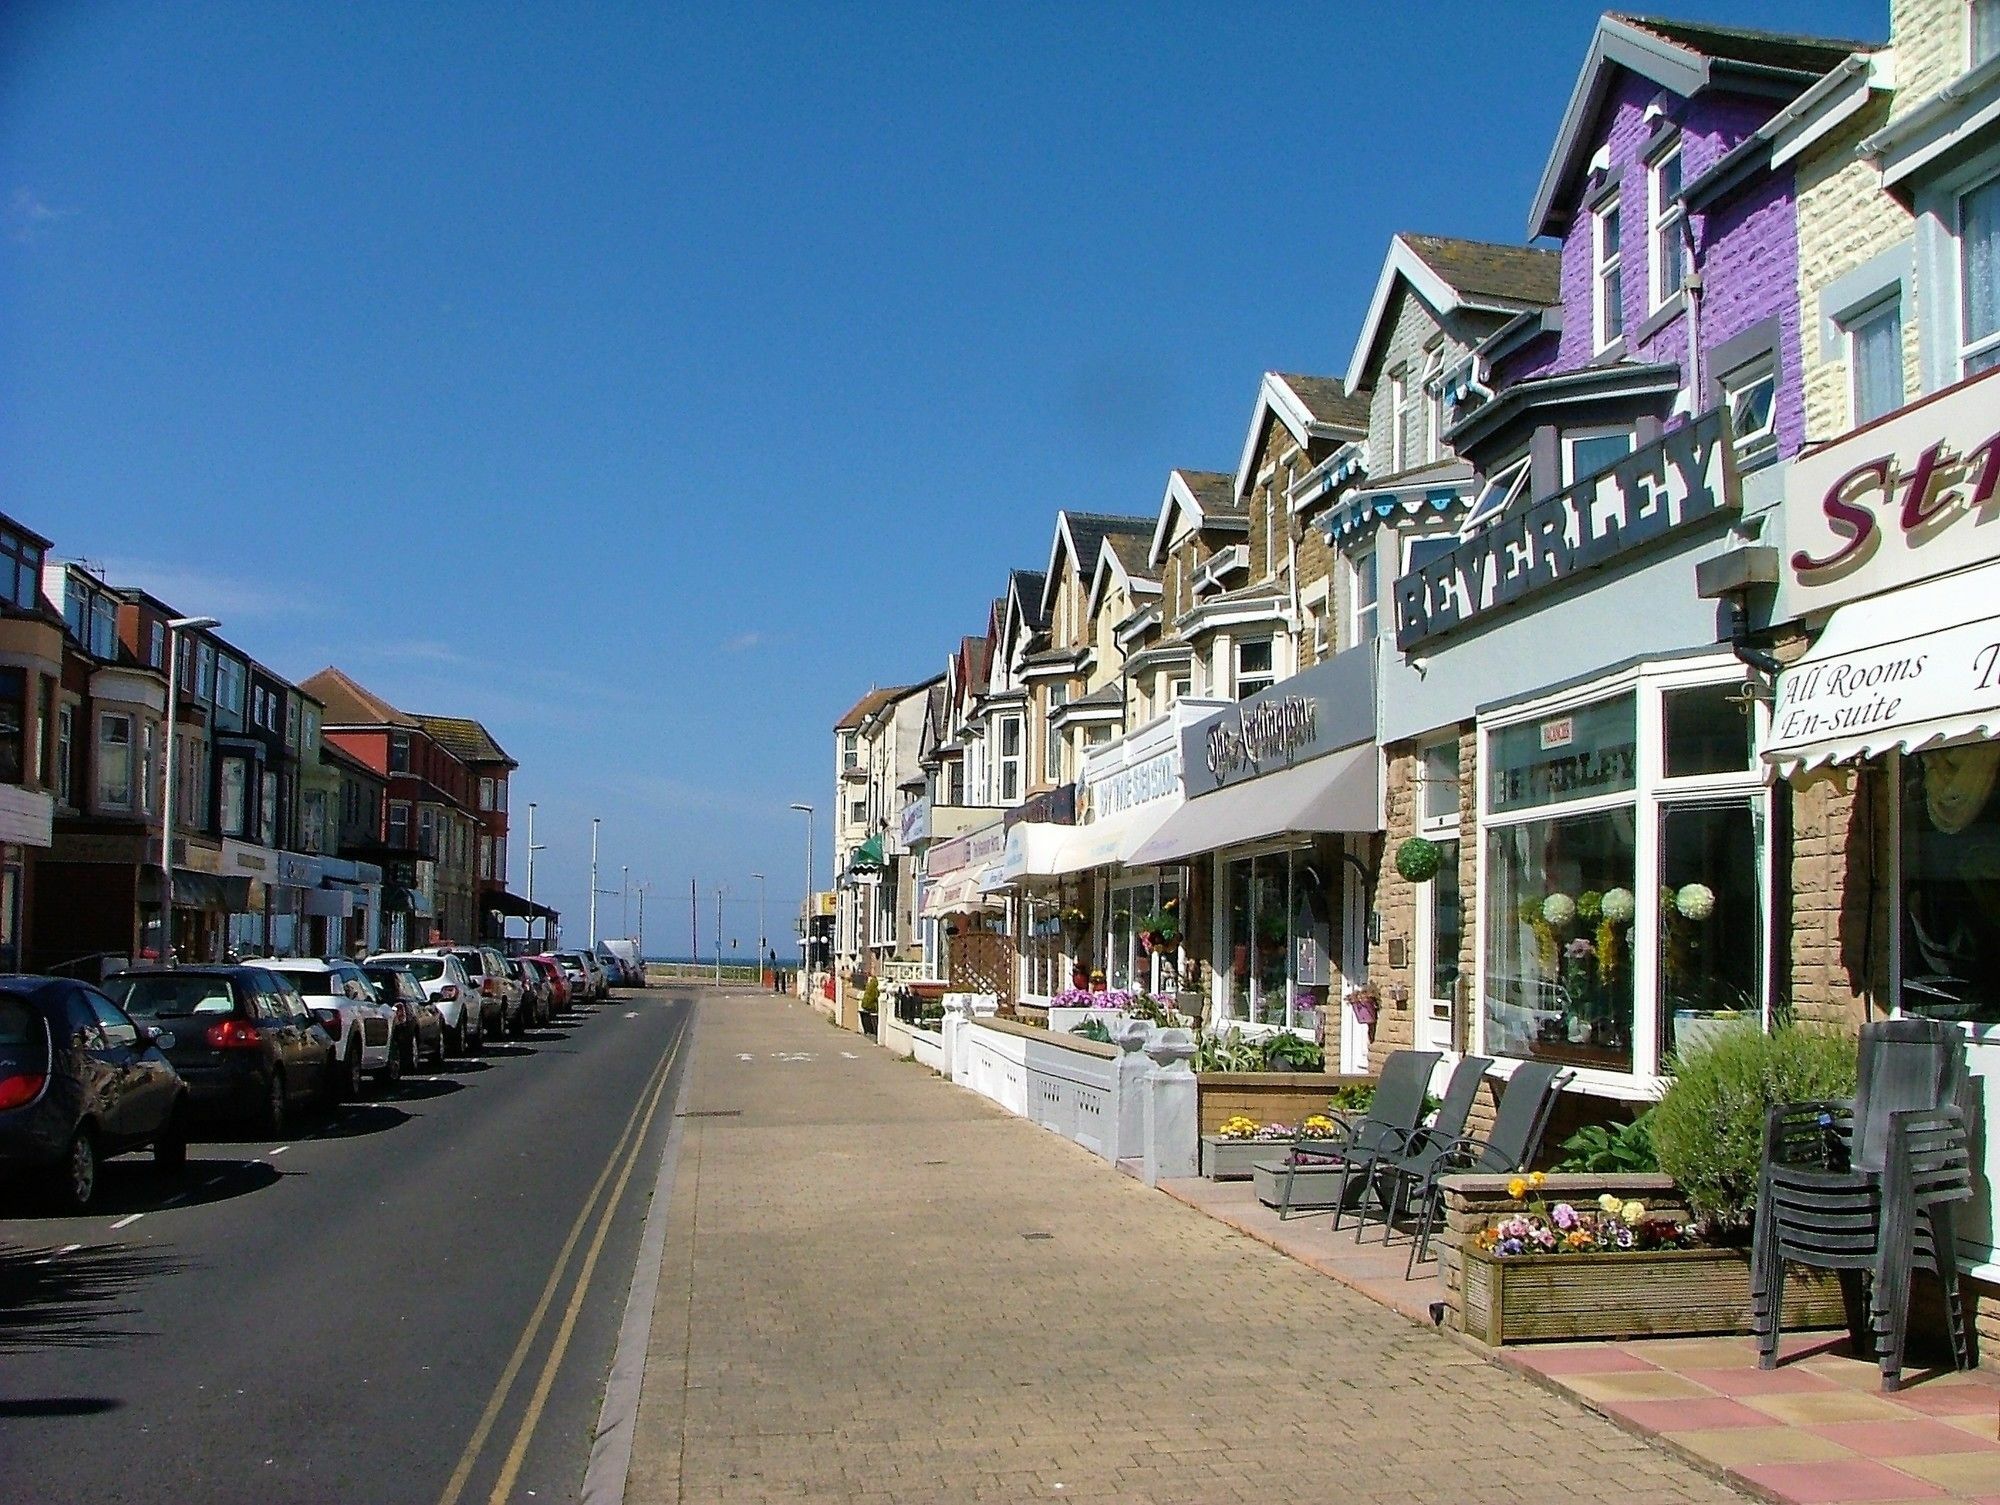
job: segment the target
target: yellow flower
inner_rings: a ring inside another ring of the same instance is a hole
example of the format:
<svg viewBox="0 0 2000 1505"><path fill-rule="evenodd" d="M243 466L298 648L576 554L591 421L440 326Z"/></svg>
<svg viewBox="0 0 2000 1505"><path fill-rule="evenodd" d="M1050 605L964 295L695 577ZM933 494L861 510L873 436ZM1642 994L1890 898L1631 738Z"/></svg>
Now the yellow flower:
<svg viewBox="0 0 2000 1505"><path fill-rule="evenodd" d="M1624 1203L1619 1214L1623 1222L1628 1226L1635 1226L1643 1220L1646 1214L1646 1208L1642 1202L1634 1200Z"/></svg>
<svg viewBox="0 0 2000 1505"><path fill-rule="evenodd" d="M1608 1192L1598 1197L1598 1207L1607 1214L1617 1214L1621 1212L1623 1203L1620 1198L1614 1194Z"/></svg>
<svg viewBox="0 0 2000 1505"><path fill-rule="evenodd" d="M1524 1178L1516 1177L1508 1182L1507 1189L1509 1196L1514 1199L1519 1200L1524 1197L1528 1188L1528 1183Z"/></svg>
<svg viewBox="0 0 2000 1505"><path fill-rule="evenodd" d="M1547 1179L1546 1174L1538 1170L1531 1173L1528 1179L1532 1187L1539 1188L1544 1185Z"/></svg>

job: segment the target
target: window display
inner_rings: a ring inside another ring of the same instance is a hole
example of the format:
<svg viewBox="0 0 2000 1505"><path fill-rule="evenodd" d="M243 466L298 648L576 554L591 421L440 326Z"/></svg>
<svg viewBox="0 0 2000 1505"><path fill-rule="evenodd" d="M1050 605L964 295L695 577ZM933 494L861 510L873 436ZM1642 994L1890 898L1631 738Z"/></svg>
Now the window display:
<svg viewBox="0 0 2000 1505"><path fill-rule="evenodd" d="M1900 1007L1907 1012L1972 1022L2000 1022L2000 798L1995 797L1996 776L2000 776L2000 743L1988 742L1905 755L1900 761Z"/></svg>
<svg viewBox="0 0 2000 1505"><path fill-rule="evenodd" d="M1226 861L1226 1008L1228 1017L1258 1023L1295 1026L1315 1018L1324 996L1330 943L1323 899L1310 877L1309 853L1280 851Z"/></svg>
<svg viewBox="0 0 2000 1505"><path fill-rule="evenodd" d="M1671 805L1660 812L1659 957L1663 1056L1698 1042L1727 1024L1757 1016L1765 954L1763 903L1758 884L1757 837L1753 806L1742 800Z"/></svg>

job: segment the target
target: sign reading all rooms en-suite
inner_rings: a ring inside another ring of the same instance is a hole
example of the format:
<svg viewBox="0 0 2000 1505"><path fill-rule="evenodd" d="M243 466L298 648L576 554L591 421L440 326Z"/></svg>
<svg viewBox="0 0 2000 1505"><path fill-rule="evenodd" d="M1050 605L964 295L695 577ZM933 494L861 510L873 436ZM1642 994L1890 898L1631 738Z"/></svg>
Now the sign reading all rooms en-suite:
<svg viewBox="0 0 2000 1505"><path fill-rule="evenodd" d="M1511 512L1430 563L1403 576L1397 583L1398 647L1407 650L1532 593L1608 563L1738 504L1726 411L1717 408L1636 451L1603 472L1517 512Z"/></svg>

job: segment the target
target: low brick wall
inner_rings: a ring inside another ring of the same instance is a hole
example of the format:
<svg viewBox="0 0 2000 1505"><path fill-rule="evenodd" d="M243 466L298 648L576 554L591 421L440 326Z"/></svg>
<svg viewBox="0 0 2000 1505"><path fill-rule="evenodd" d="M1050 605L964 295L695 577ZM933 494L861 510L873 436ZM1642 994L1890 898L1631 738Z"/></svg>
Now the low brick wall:
<svg viewBox="0 0 2000 1505"><path fill-rule="evenodd" d="M1465 1331L1462 1303L1463 1270L1460 1249L1496 1218L1520 1209L1521 1204L1507 1193L1510 1176L1464 1175L1444 1179L1445 1225L1433 1242L1446 1292L1446 1325L1455 1331ZM1639 1200L1663 1216L1685 1220L1688 1210L1672 1178L1660 1172L1627 1175L1565 1174L1550 1175L1537 1195L1551 1206L1560 1201L1583 1205L1592 1204L1608 1191L1625 1200Z"/></svg>
<svg viewBox="0 0 2000 1505"><path fill-rule="evenodd" d="M1325 1111L1329 1094L1335 1086L1366 1084L1375 1079L1364 1075L1334 1075L1323 1072L1252 1072L1244 1073L1203 1073L1197 1074L1200 1133L1215 1133L1228 1118L1241 1114L1262 1123L1277 1122L1296 1124L1309 1114Z"/></svg>

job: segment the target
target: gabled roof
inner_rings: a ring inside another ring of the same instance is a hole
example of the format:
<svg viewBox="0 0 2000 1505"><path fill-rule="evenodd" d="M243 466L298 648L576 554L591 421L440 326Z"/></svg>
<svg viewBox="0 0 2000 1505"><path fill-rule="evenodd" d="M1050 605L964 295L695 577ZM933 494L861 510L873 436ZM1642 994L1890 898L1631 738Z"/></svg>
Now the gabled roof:
<svg viewBox="0 0 2000 1505"><path fill-rule="evenodd" d="M1247 520L1247 509L1235 492L1232 475L1225 473L1176 468L1170 472L1153 530L1147 560L1149 567L1157 568L1162 564L1167 546L1173 534L1173 520L1177 513L1185 513L1194 519L1197 527L1212 519L1225 518Z"/></svg>
<svg viewBox="0 0 2000 1505"><path fill-rule="evenodd" d="M1246 497L1263 434L1270 420L1280 421L1302 449L1314 438L1338 440L1364 437L1368 426L1368 402L1366 396L1349 392L1338 379L1267 371L1260 380L1259 392L1236 475L1233 494L1239 501Z"/></svg>
<svg viewBox="0 0 2000 1505"><path fill-rule="evenodd" d="M470 718L432 716L419 714L415 719L432 738L461 761L468 763L503 763L511 769L519 766L500 746L483 724Z"/></svg>
<svg viewBox="0 0 2000 1505"><path fill-rule="evenodd" d="M906 687L893 687L872 689L859 700L835 723L834 730L841 731L857 729L863 721L881 707L903 694Z"/></svg>
<svg viewBox="0 0 2000 1505"><path fill-rule="evenodd" d="M1047 621L1046 578L1043 572L1017 569L1010 572L1007 594L1015 599L1024 625L1031 631L1043 631Z"/></svg>
<svg viewBox="0 0 2000 1505"><path fill-rule="evenodd" d="M1086 578L1095 569L1100 548L1107 537L1122 535L1142 540L1150 534L1153 524L1152 518L1089 513L1065 509L1058 512L1048 567L1043 580L1041 606L1044 623L1053 609L1055 592L1062 578L1062 559L1067 555L1070 569L1080 578Z"/></svg>
<svg viewBox="0 0 2000 1505"><path fill-rule="evenodd" d="M1115 577L1122 577L1134 596L1159 594L1158 580L1151 575L1147 555L1139 540L1128 535L1108 535L1103 541L1091 576L1086 606L1086 612L1094 616L1108 583Z"/></svg>
<svg viewBox="0 0 2000 1505"><path fill-rule="evenodd" d="M1351 390L1361 387L1378 342L1388 331L1383 327L1398 283L1406 283L1442 316L1466 307L1505 315L1553 304L1560 300L1560 253L1555 251L1404 232L1393 236L1344 379Z"/></svg>
<svg viewBox="0 0 2000 1505"><path fill-rule="evenodd" d="M320 759L323 763L353 774L365 777L378 783L385 781L385 775L329 740L322 738L319 744Z"/></svg>
<svg viewBox="0 0 2000 1505"><path fill-rule="evenodd" d="M386 725L419 730L419 719L404 712L367 689L338 668L328 666L300 683L299 688L320 701L326 710L326 724L334 726Z"/></svg>
<svg viewBox="0 0 2000 1505"><path fill-rule="evenodd" d="M1601 17L1563 116L1528 219L1529 237L1563 234L1594 147L1595 121L1620 69L1635 73L1686 99L1712 87L1789 102L1855 50L1870 50L1870 43L1609 13Z"/></svg>

